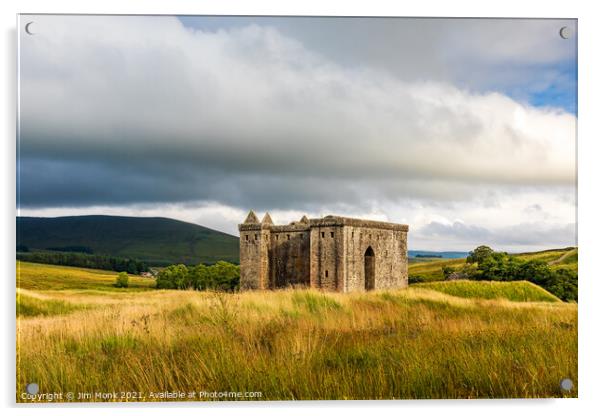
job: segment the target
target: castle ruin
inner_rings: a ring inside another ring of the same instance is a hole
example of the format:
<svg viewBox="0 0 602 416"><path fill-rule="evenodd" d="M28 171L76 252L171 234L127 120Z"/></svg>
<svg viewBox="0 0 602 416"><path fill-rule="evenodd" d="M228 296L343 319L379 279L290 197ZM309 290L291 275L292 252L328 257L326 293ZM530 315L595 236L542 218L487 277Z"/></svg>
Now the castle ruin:
<svg viewBox="0 0 602 416"><path fill-rule="evenodd" d="M251 210L243 224L239 224L240 238L240 264L241 270L240 285L242 290L263 289L272 289L301 286L341 292L364 291L379 289L408 287L407 233L408 225L333 216L314 219L309 219L305 216L299 221L284 225L274 225L268 212L261 222Z"/></svg>

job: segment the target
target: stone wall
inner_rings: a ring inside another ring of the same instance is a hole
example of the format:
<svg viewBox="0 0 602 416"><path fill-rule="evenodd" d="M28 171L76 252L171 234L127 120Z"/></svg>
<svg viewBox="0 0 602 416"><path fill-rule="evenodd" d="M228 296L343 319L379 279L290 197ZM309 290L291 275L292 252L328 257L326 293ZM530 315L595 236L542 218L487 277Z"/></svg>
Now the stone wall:
<svg viewBox="0 0 602 416"><path fill-rule="evenodd" d="M346 283L345 291L365 291L365 277L364 272L366 260L365 256L368 248L372 249L375 259L375 276L374 289L380 289L406 287L408 275L407 268L407 232L399 230L388 230L380 228L344 226L345 243Z"/></svg>
<svg viewBox="0 0 602 416"><path fill-rule="evenodd" d="M310 238L309 227L302 229L295 228L276 230L271 230L271 241L269 253L270 263L270 286L273 288L279 288L291 286L298 286L302 285L309 286L310 282Z"/></svg>
<svg viewBox="0 0 602 416"><path fill-rule="evenodd" d="M269 230L262 230L261 227L245 227L240 233L240 259L241 281L241 289L265 289L269 288L268 282L269 270Z"/></svg>
<svg viewBox="0 0 602 416"><path fill-rule="evenodd" d="M311 236L310 249L311 287L334 291L343 291L344 283L344 264L342 260L343 256L343 238L341 226L334 224L326 224L324 225L312 225L310 235Z"/></svg>
<svg viewBox="0 0 602 416"><path fill-rule="evenodd" d="M380 289L406 287L408 283L407 234L409 226L405 225L332 216L310 220L305 217L288 225L274 225L267 213L260 224L252 210L244 224L239 225L240 235L241 289L272 289L293 286L305 286L338 292L362 291L366 290L366 270L374 272L374 284L367 289ZM371 257L366 258L366 253L370 253Z"/></svg>

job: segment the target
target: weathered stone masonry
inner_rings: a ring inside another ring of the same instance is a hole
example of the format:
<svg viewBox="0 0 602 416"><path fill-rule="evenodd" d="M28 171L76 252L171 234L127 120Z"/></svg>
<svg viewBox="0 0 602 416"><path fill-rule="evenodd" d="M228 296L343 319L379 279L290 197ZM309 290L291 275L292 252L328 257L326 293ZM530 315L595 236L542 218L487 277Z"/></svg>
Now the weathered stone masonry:
<svg viewBox="0 0 602 416"><path fill-rule="evenodd" d="M408 226L399 224L332 216L316 219L303 218L288 225L275 225L267 212L261 223L252 210L243 224L239 225L240 239L241 289L273 289L294 286L303 286L341 292L362 291L376 289L407 287L408 283L407 238Z"/></svg>

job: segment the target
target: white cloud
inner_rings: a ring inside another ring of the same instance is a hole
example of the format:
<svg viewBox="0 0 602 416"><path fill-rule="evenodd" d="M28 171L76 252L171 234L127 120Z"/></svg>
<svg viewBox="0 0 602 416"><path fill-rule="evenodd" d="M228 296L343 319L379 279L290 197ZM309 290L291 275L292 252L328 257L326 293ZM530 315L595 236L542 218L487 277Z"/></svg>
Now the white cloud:
<svg viewBox="0 0 602 416"><path fill-rule="evenodd" d="M272 17L183 17L188 26L210 31L239 28L254 24L273 27L286 36L300 41L306 48L326 57L347 68L356 68L368 65L387 72L396 78L406 81L430 80L460 84L474 90L512 91L513 95L528 99L530 94L550 88L574 88L574 78L563 72L568 68L574 68L577 49L576 36L568 40L559 37L559 28L569 26L576 35L576 19L468 19L364 18L336 19L308 18L296 19Z"/></svg>
<svg viewBox="0 0 602 416"><path fill-rule="evenodd" d="M431 246L436 243L440 247L452 247L456 250L470 250L480 245L486 244L497 250L501 250L513 252L529 251L545 249L552 247L561 247L576 246L575 223L559 224L536 222L538 223L522 223L507 227L500 227L489 229L478 226L465 225L459 221L449 225L436 222L432 222L417 230L416 235L412 236L414 244Z"/></svg>
<svg viewBox="0 0 602 416"><path fill-rule="evenodd" d="M294 220L305 210L311 215L335 213L409 222L420 227L433 223L488 229L491 222L506 226L542 219L524 209L538 202L555 223L571 223L570 206L575 175L575 116L554 108L534 108L499 93L466 91L447 82L401 80L369 62L354 67L344 66L271 28L251 26L208 32L187 30L176 18L39 16L39 34L21 38L21 166L20 203L25 213L59 208L76 212L119 204L114 212L161 213L232 232L233 222L249 208L270 209L278 219ZM515 206L522 188L543 199ZM541 52L541 61L558 60L557 52ZM568 194L569 202L550 201ZM496 45L511 53L515 48ZM443 216L447 222L432 219Z"/></svg>
<svg viewBox="0 0 602 416"><path fill-rule="evenodd" d="M173 19L94 18L45 16L40 23L44 35L26 38L23 48L22 109L22 144L24 156L48 154L110 161L122 159L164 159L256 174L287 173L359 178L436 179L512 183L566 184L574 181L575 116L560 111L528 107L497 93L473 94L441 82L404 83L367 67L349 71L311 52L272 29L255 26L215 33L191 32Z"/></svg>

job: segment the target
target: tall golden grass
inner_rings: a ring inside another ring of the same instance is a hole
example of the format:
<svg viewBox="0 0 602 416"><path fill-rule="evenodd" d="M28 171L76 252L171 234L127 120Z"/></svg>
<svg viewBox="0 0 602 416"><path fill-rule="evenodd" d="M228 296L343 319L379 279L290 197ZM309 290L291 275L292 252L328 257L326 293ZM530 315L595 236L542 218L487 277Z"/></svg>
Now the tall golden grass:
<svg viewBox="0 0 602 416"><path fill-rule="evenodd" d="M458 280L454 281L444 281L421 283L412 286L415 287L433 290L463 298L502 299L523 302L560 302L560 299L539 286L527 281L497 282L499 281L481 281Z"/></svg>
<svg viewBox="0 0 602 416"><path fill-rule="evenodd" d="M226 294L183 291L127 291L119 292L66 290L56 291L19 290L18 296L26 300L33 313L19 316L17 328L17 401L29 401L21 396L28 382L38 383L41 392L139 392L143 395L133 400L152 400L150 392L175 391L211 391L260 392L262 400L315 399L403 399L560 397L577 395L577 305L558 302L512 302L508 300L465 299L426 289L411 288L404 290L350 294L323 293L311 290L291 290ZM558 384L565 376L575 381L575 387L570 393L562 393ZM85 400L104 400L92 397Z"/></svg>

